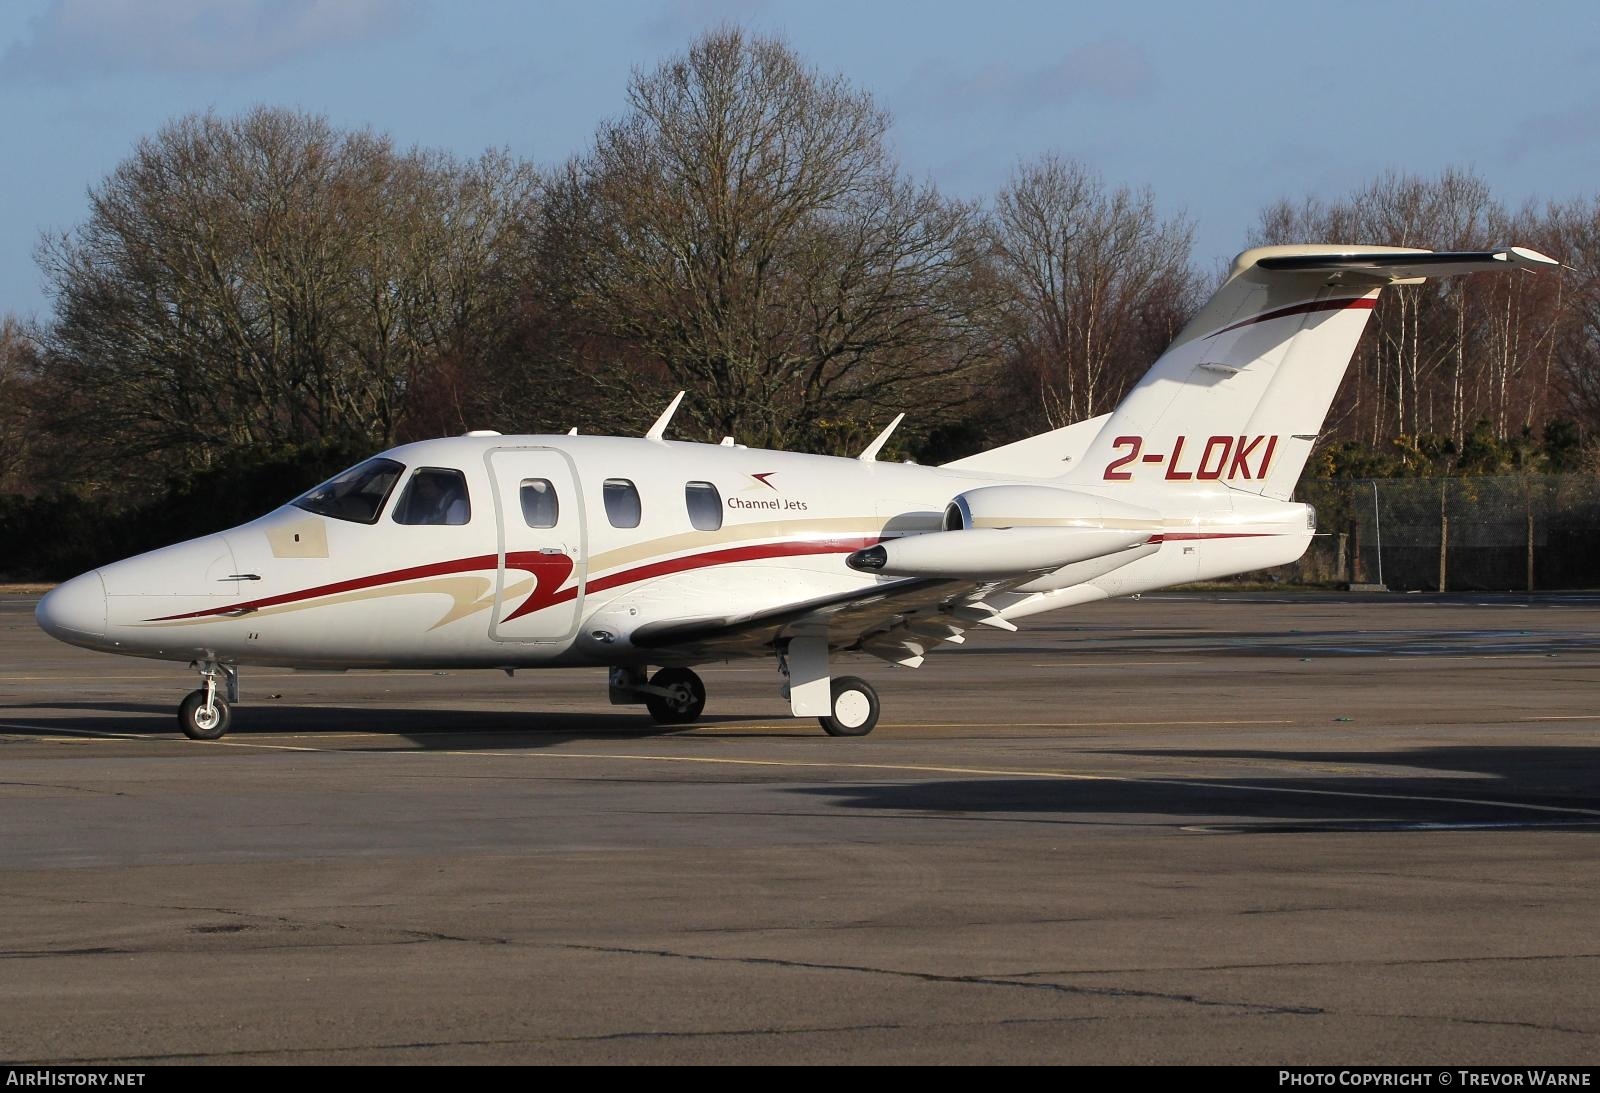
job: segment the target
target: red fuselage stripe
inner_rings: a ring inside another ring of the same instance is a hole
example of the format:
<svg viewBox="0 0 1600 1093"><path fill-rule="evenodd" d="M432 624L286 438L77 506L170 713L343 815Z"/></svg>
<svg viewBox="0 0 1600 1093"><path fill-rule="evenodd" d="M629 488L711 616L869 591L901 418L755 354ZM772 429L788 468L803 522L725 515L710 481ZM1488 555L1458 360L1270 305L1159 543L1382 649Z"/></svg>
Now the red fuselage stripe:
<svg viewBox="0 0 1600 1093"><path fill-rule="evenodd" d="M598 592L663 575L706 567L753 560L826 554L849 553L877 544L879 536L846 539L834 539L766 544L731 548L656 562L586 582L586 592Z"/></svg>
<svg viewBox="0 0 1600 1093"><path fill-rule="evenodd" d="M663 575L736 562L772 558L847 553L878 543L878 537L783 542L734 547L650 563L586 582L585 592L598 592ZM498 555L489 554L389 571L254 600L147 620L161 622L226 615L444 575L498 568ZM572 559L566 555L549 555L538 552L513 552L506 555L506 568L532 573L539 579L534 593L506 618L505 622L555 604L575 600L578 590L575 585L557 590L557 583L547 580L558 571L562 582L573 568Z"/></svg>
<svg viewBox="0 0 1600 1093"><path fill-rule="evenodd" d="M876 544L879 537L848 539L831 539L763 544L729 548L655 562L585 582L584 594L600 592L665 575L738 562L762 559L852 552ZM503 620L507 622L550 606L571 601L577 597L578 589L575 584L543 598L538 591Z"/></svg>
<svg viewBox="0 0 1600 1093"><path fill-rule="evenodd" d="M224 606L154 619L146 621L171 621L266 608L292 602L396 583L476 570L497 568L499 556L491 554L406 568L322 585L307 589ZM509 555L507 561L509 566L516 555Z"/></svg>
<svg viewBox="0 0 1600 1093"><path fill-rule="evenodd" d="M760 544L728 548L653 562L585 582L584 594L601 592L671 574L752 560L850 553L880 543L880 536ZM439 576L498 568L498 556L490 554L405 568L234 604L147 620L153 623L227 615ZM559 587L574 568L570 556L550 555L537 552L513 552L506 556L506 567L535 575L536 590L502 621L510 621L550 606L576 600L578 586ZM1147 542L1159 544L1164 541L1262 537L1272 533L1221 532L1175 532L1153 535Z"/></svg>

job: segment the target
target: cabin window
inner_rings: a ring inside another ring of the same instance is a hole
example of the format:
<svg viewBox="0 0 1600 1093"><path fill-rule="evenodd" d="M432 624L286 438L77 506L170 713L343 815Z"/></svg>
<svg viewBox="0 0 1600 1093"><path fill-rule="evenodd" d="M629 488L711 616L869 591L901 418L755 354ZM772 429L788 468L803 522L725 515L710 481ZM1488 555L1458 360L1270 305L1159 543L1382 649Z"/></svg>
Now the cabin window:
<svg viewBox="0 0 1600 1093"><path fill-rule="evenodd" d="M292 504L315 514L337 519L368 524L375 523L396 483L405 469L403 464L378 456L341 473L297 498Z"/></svg>
<svg viewBox="0 0 1600 1093"><path fill-rule="evenodd" d="M394 519L397 523L409 525L464 525L470 521L470 503L464 474L459 470L440 468L419 468L412 475L395 509Z"/></svg>
<svg viewBox="0 0 1600 1093"><path fill-rule="evenodd" d="M685 489L685 501L691 524L696 529L702 531L716 531L721 528L723 517L723 504L721 496L716 486L709 482L697 481L687 483Z"/></svg>
<svg viewBox="0 0 1600 1093"><path fill-rule="evenodd" d="M520 488L520 497L522 512L528 528L541 529L555 528L559 520L559 502L553 483L546 478L523 479Z"/></svg>
<svg viewBox="0 0 1600 1093"><path fill-rule="evenodd" d="M634 528L640 525L642 510L639 492L631 480L618 478L606 479L603 488L604 504L610 524L617 528Z"/></svg>

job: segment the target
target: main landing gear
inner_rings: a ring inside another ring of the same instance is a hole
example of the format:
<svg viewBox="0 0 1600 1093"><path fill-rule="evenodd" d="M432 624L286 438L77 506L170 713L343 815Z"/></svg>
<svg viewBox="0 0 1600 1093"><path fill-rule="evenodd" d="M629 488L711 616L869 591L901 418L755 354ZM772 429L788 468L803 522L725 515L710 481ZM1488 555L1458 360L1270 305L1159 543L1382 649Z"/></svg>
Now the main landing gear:
<svg viewBox="0 0 1600 1093"><path fill-rule="evenodd" d="M876 726L880 711L880 702L876 692L867 682L856 677L834 678L831 682L832 713L818 719L827 735L839 737L865 736Z"/></svg>
<svg viewBox="0 0 1600 1093"><path fill-rule="evenodd" d="M825 732L835 737L855 737L868 735L878 723L881 705L875 689L864 680L848 676L828 678L824 661L821 678L812 675L795 678L800 669L812 670L815 666L805 659L811 653L803 646L797 650L793 641L787 654L779 660L786 679L783 691L795 716L816 716ZM706 702L705 684L695 672L681 667L665 667L646 678L647 668L621 667L611 669L609 694L612 704L644 704L656 722L663 725L687 725L699 719Z"/></svg>
<svg viewBox="0 0 1600 1093"><path fill-rule="evenodd" d="M706 694L704 683L698 675L689 669L678 667L664 667L645 680L646 669L633 667L611 669L609 693L612 704L644 704L659 725L687 725L697 720L704 709Z"/></svg>
<svg viewBox="0 0 1600 1093"><path fill-rule="evenodd" d="M673 725L693 723L705 709L706 693L703 682L697 674L688 669L670 667L659 670L651 678L644 702L656 723Z"/></svg>
<svg viewBox="0 0 1600 1093"><path fill-rule="evenodd" d="M831 677L829 666L830 647L827 638L819 634L791 638L779 656L779 668L786 679L781 692L789 699L793 716L816 716L825 732L835 737L860 737L871 732L879 719L881 704L875 689L864 680L851 676Z"/></svg>
<svg viewBox="0 0 1600 1093"><path fill-rule="evenodd" d="M220 738L227 732L231 719L230 702L238 702L238 680L236 667L215 661L200 661L193 666L199 670L203 686L185 697L178 709L178 722L183 733L189 738L199 740L212 740ZM224 686L225 697L218 695L219 676Z"/></svg>

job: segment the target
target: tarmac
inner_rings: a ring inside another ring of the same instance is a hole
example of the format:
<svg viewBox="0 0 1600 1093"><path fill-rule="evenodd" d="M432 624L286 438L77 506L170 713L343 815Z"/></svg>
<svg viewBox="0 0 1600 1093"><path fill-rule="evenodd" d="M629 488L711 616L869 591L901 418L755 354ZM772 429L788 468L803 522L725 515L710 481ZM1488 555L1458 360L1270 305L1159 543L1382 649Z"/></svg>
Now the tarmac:
<svg viewBox="0 0 1600 1093"><path fill-rule="evenodd" d="M33 625L34 596L0 596L0 1060L29 1063L913 1063L1596 1064L1600 1059L1600 713L1600 596L1156 595L1080 608L936 652L916 671L849 656L835 669L875 683L885 712L871 737L838 740L787 714L770 660L706 666L707 716L693 728L658 729L638 707L607 706L603 672L247 672L229 737L197 743L178 735L174 709L195 678L183 665L110 657L58 645Z"/></svg>

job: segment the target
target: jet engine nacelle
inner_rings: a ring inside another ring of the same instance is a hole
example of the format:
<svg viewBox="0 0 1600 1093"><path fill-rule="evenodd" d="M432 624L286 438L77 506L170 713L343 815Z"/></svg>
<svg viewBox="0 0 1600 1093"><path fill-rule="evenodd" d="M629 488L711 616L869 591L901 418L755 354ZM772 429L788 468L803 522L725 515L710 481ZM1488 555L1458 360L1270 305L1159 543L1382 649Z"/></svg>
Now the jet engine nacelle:
<svg viewBox="0 0 1600 1093"><path fill-rule="evenodd" d="M888 540L850 555L846 564L859 571L897 576L922 576L967 578L1001 577L1026 572L1045 574L1073 564L1123 552L1148 542L1150 532L1086 527L1029 527L1020 528L943 531Z"/></svg>
<svg viewBox="0 0 1600 1093"><path fill-rule="evenodd" d="M964 530L1036 527L1064 527L1144 529L1147 537L1159 533L1163 524L1158 511L1087 493L1048 486L1016 484L978 487L958 495L945 507L944 530Z"/></svg>
<svg viewBox="0 0 1600 1093"><path fill-rule="evenodd" d="M957 496L946 508L943 531L889 540L851 555L846 563L859 571L896 576L926 576L982 579L1027 571L1041 575L1025 588L1030 592L1088 580L1155 551L1151 538L1159 534L1161 517L1154 511L1080 492L1034 485L1001 485L976 488Z"/></svg>

